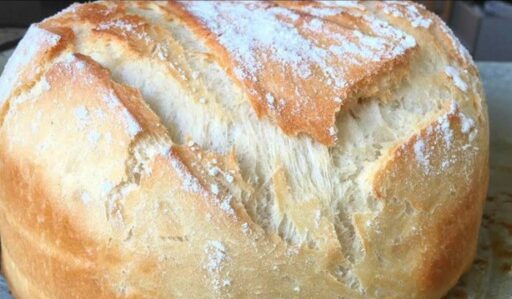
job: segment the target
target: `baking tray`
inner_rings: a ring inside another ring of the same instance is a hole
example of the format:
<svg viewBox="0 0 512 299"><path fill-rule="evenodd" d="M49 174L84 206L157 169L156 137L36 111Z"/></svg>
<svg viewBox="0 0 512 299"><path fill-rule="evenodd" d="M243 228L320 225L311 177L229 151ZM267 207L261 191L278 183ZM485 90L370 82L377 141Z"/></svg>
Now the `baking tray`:
<svg viewBox="0 0 512 299"><path fill-rule="evenodd" d="M481 228L477 255L471 268L445 298L454 299L493 298L500 299L512 299L512 62L507 63L482 62L477 64L485 87L489 107L491 140L490 145L490 185ZM10 298L6 283L0 275L0 299ZM0 71L4 65L12 50L0 52Z"/></svg>

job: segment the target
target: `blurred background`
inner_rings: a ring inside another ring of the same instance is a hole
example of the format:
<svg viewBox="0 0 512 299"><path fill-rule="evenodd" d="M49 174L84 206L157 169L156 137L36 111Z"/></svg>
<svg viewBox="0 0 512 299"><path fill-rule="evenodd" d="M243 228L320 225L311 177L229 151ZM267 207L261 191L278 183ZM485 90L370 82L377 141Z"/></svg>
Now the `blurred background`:
<svg viewBox="0 0 512 299"><path fill-rule="evenodd" d="M426 0L424 1L417 1L439 15L451 28L476 61L512 61L512 0L490 1L481 1ZM0 1L0 52L15 46L27 26L32 23L54 14L74 2L85 2L83 1L55 0L12 1Z"/></svg>
<svg viewBox="0 0 512 299"><path fill-rule="evenodd" d="M469 51L476 61L512 61L512 0L492 1L437 1L415 1L421 3L429 9L437 14L450 26L461 42Z"/></svg>

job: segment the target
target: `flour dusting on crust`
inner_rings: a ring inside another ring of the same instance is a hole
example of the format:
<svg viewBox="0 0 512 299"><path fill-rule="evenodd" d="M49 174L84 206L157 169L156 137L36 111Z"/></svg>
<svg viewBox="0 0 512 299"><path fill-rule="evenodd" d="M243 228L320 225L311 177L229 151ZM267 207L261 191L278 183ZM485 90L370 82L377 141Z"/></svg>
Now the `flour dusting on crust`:
<svg viewBox="0 0 512 299"><path fill-rule="evenodd" d="M24 66L26 66L38 55L44 52L44 51L57 45L61 37L58 35L41 28L38 25L34 24L29 27L27 32L16 48L16 49L9 59L0 78L0 106L10 94L19 84L18 80Z"/></svg>
<svg viewBox="0 0 512 299"><path fill-rule="evenodd" d="M365 15L359 17L360 21L355 27L347 27L337 22L330 22L322 18L326 13L336 18L348 5L338 5L330 2L323 7L318 3L287 7L286 4L263 2L239 2L183 1L179 7L194 17L209 34L204 34L209 41L213 40L226 50L235 77L244 84L258 116L270 115L289 136L304 133L325 144L333 145L337 137L329 128L335 124L335 114L343 107L349 105L358 89L358 84L369 77L377 76L393 63L404 63L408 59L403 57L416 46L415 38L381 20ZM275 87L274 80L285 82L282 86ZM314 90L307 86L315 86Z"/></svg>

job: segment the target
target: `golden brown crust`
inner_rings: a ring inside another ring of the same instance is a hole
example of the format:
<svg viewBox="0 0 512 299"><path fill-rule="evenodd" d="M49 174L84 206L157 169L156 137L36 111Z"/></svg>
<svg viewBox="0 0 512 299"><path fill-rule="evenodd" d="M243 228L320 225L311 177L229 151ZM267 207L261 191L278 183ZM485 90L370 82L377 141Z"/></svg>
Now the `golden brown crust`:
<svg viewBox="0 0 512 299"><path fill-rule="evenodd" d="M64 61L53 65L42 79L44 83L39 95L31 98L29 102L12 102L10 110L18 113L6 115L10 121L2 127L3 195L2 209L3 213L2 238L9 245L4 248L20 277L29 277L29 291L19 290L23 296L56 296L65 297L70 294L80 297L113 297L114 290L105 289L105 278L101 276L109 266L120 261L115 251L101 249L108 245L91 236L83 222L85 215L78 215L79 210L74 210L73 214L68 214L69 204L61 201L87 197L91 199L100 196L101 180L89 181L93 187L81 192L86 186L83 181L77 187L71 182L48 187L90 163L101 168L101 175L96 178L115 181L124 178L123 159L117 163L113 160L97 163L99 157L94 157L96 151L109 153L103 157L122 157L128 153L127 148L131 139L144 130L163 134L156 117L145 105L137 91L111 81L109 73L91 59L79 54L72 54ZM64 131L60 134L55 134L54 128L73 128L74 133L70 136ZM57 150L59 140L71 140L70 147ZM22 144L11 143L8 136L17 136ZM37 130L39 137L27 139L33 130ZM58 161L64 157L68 158L67 165L59 165ZM42 181L26 180L33 175L40 177ZM53 106L56 98L62 99L59 105ZM56 164L58 168L46 168L42 166ZM83 160L81 166L74 162L78 158ZM13 291L17 292L17 283L13 283ZM79 142L76 138L82 138L82 146L78 147ZM26 146L28 141L34 146ZM49 113L43 116L40 111ZM107 166L113 162L115 167Z"/></svg>
<svg viewBox="0 0 512 299"><path fill-rule="evenodd" d="M8 186L3 183L2 187L6 193L7 198L15 198L19 200L4 203L2 207L2 242L10 245L2 247L2 272L8 273L7 277L12 291L16 298L48 298L76 296L84 298L90 296L97 298L101 295L105 297L114 297L114 293L104 287L100 274L111 263L115 260L113 256L100 258L102 251L93 240L88 239L86 235L77 231L74 223L65 214L55 215L55 208L48 204L51 200L45 200L49 195L45 193L45 183L40 183L39 186L33 186L29 192L25 191L28 196L20 196L19 192L28 187L14 185ZM17 168L10 168L11 164L7 162L4 169L9 171L11 182L15 183L11 176L22 175ZM95 247L99 249L89 252L85 249ZM27 165L24 172L31 168ZM39 198L38 202L32 199Z"/></svg>
<svg viewBox="0 0 512 299"><path fill-rule="evenodd" d="M73 38L73 33L69 28L55 27L44 28L37 25L31 25L24 39L24 42L19 45L13 54L13 57L19 57L16 59L10 60L5 67L0 82L1 86L0 93L0 125L8 109L8 98L31 86L41 75L45 71L44 67L48 61L60 54L64 49L70 46Z"/></svg>
<svg viewBox="0 0 512 299"><path fill-rule="evenodd" d="M350 16L352 27L344 27L345 15L341 14L333 18L336 22L328 22L322 18L299 11L288 10L284 12L271 4L262 2L249 5L234 3L238 8L232 12L241 11L242 19L251 15L264 17L251 19L255 31L261 25L256 22L271 20L280 26L285 26L289 32L297 31L297 39L288 41L291 51L295 47L297 57L280 57L278 39L267 45L262 33L251 35L245 42L250 49L239 52L232 47L238 43L253 29L240 27L229 20L230 3L219 2L208 5L204 2L171 2L168 7L173 13L203 40L216 56L221 66L225 67L234 80L240 81L247 93L253 107L259 117L270 115L286 134L295 135L304 132L323 144L334 145L336 139L335 128L335 117L340 108L348 109L349 104L361 96L371 96L371 85L377 85L382 75L406 66L410 55L415 45L406 34L396 41L380 32L372 31L370 36L366 36L358 30L369 27L367 20ZM374 46L370 43L381 43L380 48ZM255 60L255 62L248 62L248 56ZM212 18L207 12L215 13ZM397 76L395 80L400 81L401 76ZM282 32L273 32L278 36ZM299 66L306 70L297 70ZM273 26L275 30L283 29ZM290 62L299 59L298 63Z"/></svg>
<svg viewBox="0 0 512 299"><path fill-rule="evenodd" d="M236 3L234 13L224 1L202 11L195 3L103 2L77 5L33 27L26 38L40 41L31 56L2 75L0 127L0 224L3 270L15 295L21 298L131 298L208 297L437 298L443 295L466 269L473 258L484 196L487 186L488 128L485 102L474 64L440 20L415 3L281 2L269 3ZM250 18L249 11L275 29L286 27L282 37L291 47L276 41L274 51L266 43L244 56L221 40L233 32L220 33L215 23L232 30L224 20L233 16ZM349 44L339 55L305 56L309 69L303 69L292 60L279 61L279 51L295 54L293 40L286 40L293 30L316 51ZM237 72L251 73L247 65L253 57L264 60L253 74L241 78ZM326 83L335 79L346 80L346 86ZM193 116L189 123L179 118L182 112ZM277 125L255 116L269 116ZM219 147L215 139L230 143ZM21 45L18 55L27 49Z"/></svg>
<svg viewBox="0 0 512 299"><path fill-rule="evenodd" d="M65 26L72 29L78 23L88 25L92 35L86 42L96 43L104 41L103 47L113 43L125 45L125 51L141 59L149 57L154 58L165 66L166 72L181 84L184 89L197 96L196 100L205 96L203 87L196 84L184 56L184 51L180 44L170 36L164 33L162 28L154 26L141 17L133 14L127 15L125 5L121 2L115 5L108 3L92 3L88 5L82 5L75 7L73 11L64 13L57 18L51 18L44 21L41 25L46 27Z"/></svg>
<svg viewBox="0 0 512 299"><path fill-rule="evenodd" d="M411 273L418 273L411 286L423 293L422 297L440 297L457 282L460 273L469 267L474 257L483 203L487 189L488 176L487 167L481 167L488 163L488 151L481 151L479 146L487 137L487 124L477 127L460 110L455 103L443 110L439 116L404 143L393 148L390 154L379 163L373 178L373 190L378 200L384 200L384 213L375 218L360 214L356 219L358 229L365 232L362 235L369 253L378 252L381 259L391 263L399 263L403 266L390 276L394 279L386 282L390 284L400 283L400 279L411 279ZM399 248L392 245L397 239L401 240ZM393 218L393 223L380 220L388 217ZM379 266L365 267L379 272ZM380 263L369 259L363 263ZM366 221L375 222L369 226ZM466 243L470 246L459 246ZM376 282L370 275L369 279Z"/></svg>

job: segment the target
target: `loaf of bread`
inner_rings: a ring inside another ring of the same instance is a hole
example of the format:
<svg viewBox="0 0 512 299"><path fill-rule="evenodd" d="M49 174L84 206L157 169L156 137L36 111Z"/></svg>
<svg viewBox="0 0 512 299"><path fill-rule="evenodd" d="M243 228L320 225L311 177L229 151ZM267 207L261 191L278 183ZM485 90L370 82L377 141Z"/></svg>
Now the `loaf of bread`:
<svg viewBox="0 0 512 299"><path fill-rule="evenodd" d="M474 62L440 18L413 2L300 1L230 2L199 1L179 2L122 1L76 4L54 16L31 26L9 61L0 80L0 225L2 269L15 298L441 298L472 263L488 180L488 120L484 93Z"/></svg>

